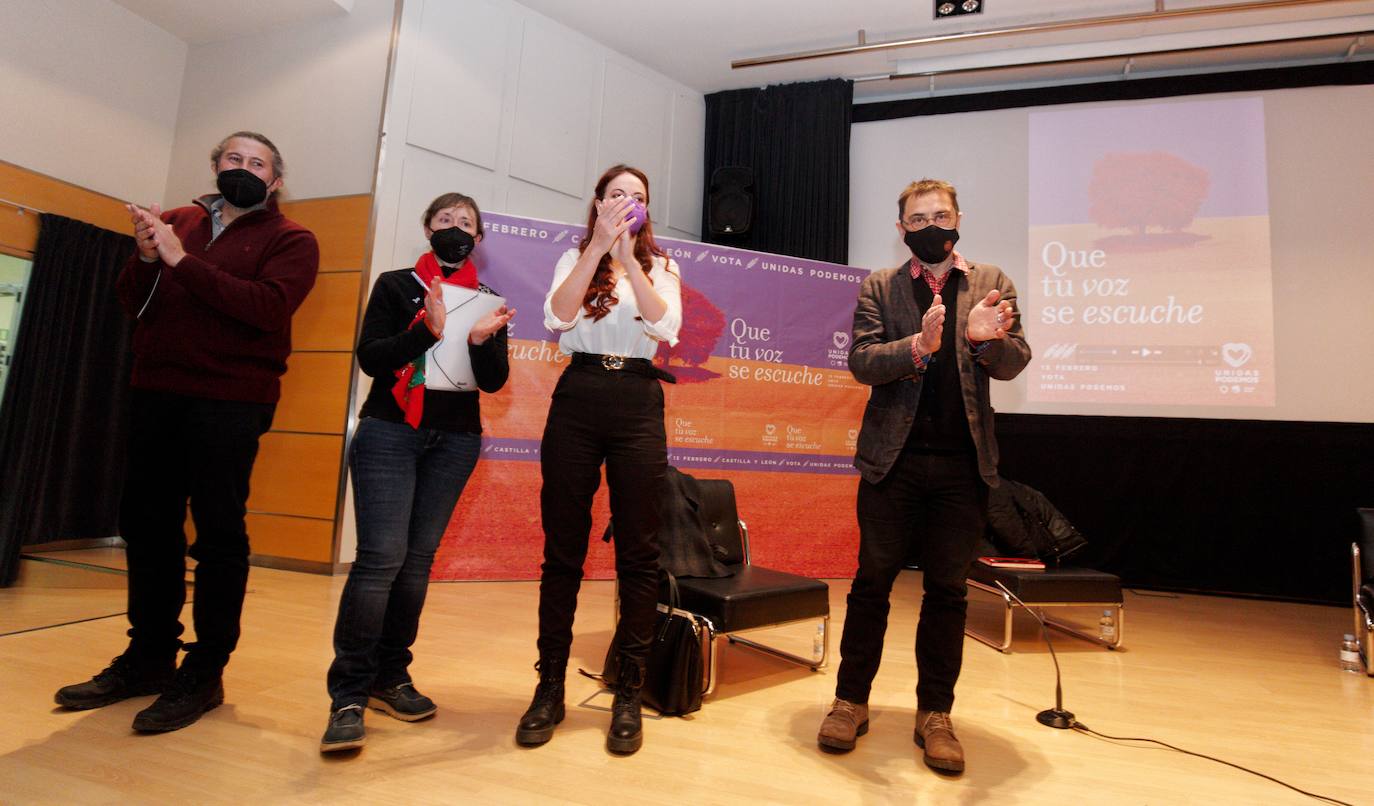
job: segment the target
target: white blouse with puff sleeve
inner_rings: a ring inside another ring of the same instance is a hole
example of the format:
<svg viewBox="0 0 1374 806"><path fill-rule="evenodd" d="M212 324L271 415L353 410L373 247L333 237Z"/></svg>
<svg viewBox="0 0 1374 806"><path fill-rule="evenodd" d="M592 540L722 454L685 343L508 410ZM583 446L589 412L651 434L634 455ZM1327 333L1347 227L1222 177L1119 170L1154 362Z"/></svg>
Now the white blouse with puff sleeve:
<svg viewBox="0 0 1374 806"><path fill-rule="evenodd" d="M563 254L556 266L552 283L544 303L544 324L550 331L561 331L559 346L563 353L570 354L578 352L650 359L655 355L659 343L666 341L671 346L677 344L682 315L680 268L672 259L655 256L649 276L655 290L666 305L666 312L657 323L638 319L640 313L631 282L623 275L618 281L614 290L618 303L610 307L610 314L594 322L580 306L574 321L566 322L559 319L552 310L552 296L572 271L580 256L575 247Z"/></svg>

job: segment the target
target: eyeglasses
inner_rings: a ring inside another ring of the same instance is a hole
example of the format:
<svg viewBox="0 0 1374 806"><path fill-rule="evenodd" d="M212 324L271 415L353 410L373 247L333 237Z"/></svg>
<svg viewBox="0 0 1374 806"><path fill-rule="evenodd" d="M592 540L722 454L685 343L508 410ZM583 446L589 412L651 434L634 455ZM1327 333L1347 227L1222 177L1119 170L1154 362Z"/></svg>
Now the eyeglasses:
<svg viewBox="0 0 1374 806"><path fill-rule="evenodd" d="M931 223L941 227L947 227L955 220L955 213L948 210L936 211L932 216L927 216L923 214L914 214L908 217L904 220L904 224L910 229L919 229L924 227Z"/></svg>

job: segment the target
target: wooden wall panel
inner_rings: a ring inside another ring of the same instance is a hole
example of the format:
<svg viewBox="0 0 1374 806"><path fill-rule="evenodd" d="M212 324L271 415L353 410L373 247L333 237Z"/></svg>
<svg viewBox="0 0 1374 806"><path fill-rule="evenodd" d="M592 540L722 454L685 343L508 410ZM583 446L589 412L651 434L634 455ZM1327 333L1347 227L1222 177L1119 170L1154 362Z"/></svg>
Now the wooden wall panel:
<svg viewBox="0 0 1374 806"><path fill-rule="evenodd" d="M132 226L120 200L0 161L0 198L38 210L92 223L121 233L132 234ZM31 256L37 241L39 223L37 214L30 212L21 213L9 204L0 204L0 251L25 257Z"/></svg>
<svg viewBox="0 0 1374 806"><path fill-rule="evenodd" d="M372 197L368 194L295 201L283 201L280 208L284 215L314 232L319 242L321 253L320 271L359 271L363 268Z"/></svg>
<svg viewBox="0 0 1374 806"><path fill-rule="evenodd" d="M353 351L372 196L363 195L283 202L282 213L315 232L321 251L321 272L311 292L293 318L293 348L272 432L264 436L254 473L249 518L255 556L332 565L334 555L334 517L342 467L341 455L348 410L348 391L353 369Z"/></svg>
<svg viewBox="0 0 1374 806"><path fill-rule="evenodd" d="M30 171L13 164L0 161L0 197L43 211L81 220L115 231L132 235L132 225L127 212L123 209L124 201Z"/></svg>
<svg viewBox="0 0 1374 806"><path fill-rule="evenodd" d="M352 353L354 346L362 272L318 274L315 285L294 316L292 322L292 344L294 350L326 350Z"/></svg>
<svg viewBox="0 0 1374 806"><path fill-rule="evenodd" d="M0 250L8 254L27 258L32 256L39 230L39 219L38 215L0 203Z"/></svg>
<svg viewBox="0 0 1374 806"><path fill-rule="evenodd" d="M333 521L284 516L249 513L246 520L253 555L284 558L328 564L332 562Z"/></svg>
<svg viewBox="0 0 1374 806"><path fill-rule="evenodd" d="M330 519L334 517L341 462L342 436L274 432L263 435L253 473L248 509L257 513L294 515Z"/></svg>
<svg viewBox="0 0 1374 806"><path fill-rule="evenodd" d="M345 428L348 388L353 368L352 354L345 352L294 352L288 360L288 370L282 380L282 397L277 407L272 429L276 431L305 432L327 434L342 434Z"/></svg>

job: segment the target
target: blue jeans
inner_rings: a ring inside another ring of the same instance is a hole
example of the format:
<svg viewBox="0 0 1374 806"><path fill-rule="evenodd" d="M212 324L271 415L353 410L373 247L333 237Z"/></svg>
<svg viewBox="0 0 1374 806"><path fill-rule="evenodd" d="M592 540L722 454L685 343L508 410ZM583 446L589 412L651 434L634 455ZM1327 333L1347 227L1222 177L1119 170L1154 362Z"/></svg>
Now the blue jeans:
<svg viewBox="0 0 1374 806"><path fill-rule="evenodd" d="M354 489L358 552L343 591L334 632L335 658L328 672L327 685L334 709L353 704L365 705L370 691L410 682L408 671L434 556L466 482L477 463L481 446L481 435L422 428L366 417L359 425L350 448L349 463Z"/></svg>

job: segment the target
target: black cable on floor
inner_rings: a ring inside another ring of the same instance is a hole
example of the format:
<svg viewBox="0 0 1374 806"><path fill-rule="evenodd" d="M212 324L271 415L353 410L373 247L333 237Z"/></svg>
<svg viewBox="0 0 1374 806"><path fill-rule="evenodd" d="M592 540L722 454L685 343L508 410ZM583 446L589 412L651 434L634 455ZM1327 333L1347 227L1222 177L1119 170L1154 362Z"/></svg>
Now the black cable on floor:
<svg viewBox="0 0 1374 806"><path fill-rule="evenodd" d="M4 637L55 628L126 615L128 611L120 611L120 612L74 620L60 623L27 628L4 633L0 633L0 637Z"/></svg>
<svg viewBox="0 0 1374 806"><path fill-rule="evenodd" d="M114 613L89 617L61 623L37 626L4 633L0 633L0 638L32 632L45 630L126 615L128 610ZM194 602L194 598L188 598L185 604L190 605ZM247 593L253 593L250 589Z"/></svg>
<svg viewBox="0 0 1374 806"><path fill-rule="evenodd" d="M1277 778L1219 758L1181 748L1153 738L1112 736L1098 732L1075 720L1071 727L1076 731L1108 740L1127 742L1143 742L1155 744L1184 754L1205 759L1234 768L1270 781L1311 798L1340 806L1353 806L1353 804L1331 797L1318 794L1301 789Z"/></svg>

